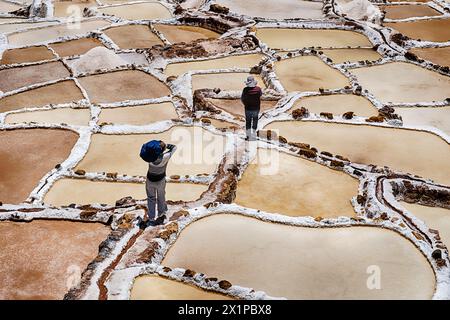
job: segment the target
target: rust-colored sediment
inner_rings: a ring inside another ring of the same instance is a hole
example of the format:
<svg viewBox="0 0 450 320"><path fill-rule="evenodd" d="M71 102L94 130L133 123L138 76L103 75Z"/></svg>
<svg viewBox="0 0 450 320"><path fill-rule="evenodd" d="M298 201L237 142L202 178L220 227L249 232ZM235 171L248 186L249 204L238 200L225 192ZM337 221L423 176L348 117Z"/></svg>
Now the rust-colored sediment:
<svg viewBox="0 0 450 320"><path fill-rule="evenodd" d="M72 148L78 139L78 135L72 131L64 130L38 129L20 129L9 131L0 131L0 189L1 201L5 203L19 203L27 199L30 193L37 185L41 178L58 164L68 158Z"/></svg>

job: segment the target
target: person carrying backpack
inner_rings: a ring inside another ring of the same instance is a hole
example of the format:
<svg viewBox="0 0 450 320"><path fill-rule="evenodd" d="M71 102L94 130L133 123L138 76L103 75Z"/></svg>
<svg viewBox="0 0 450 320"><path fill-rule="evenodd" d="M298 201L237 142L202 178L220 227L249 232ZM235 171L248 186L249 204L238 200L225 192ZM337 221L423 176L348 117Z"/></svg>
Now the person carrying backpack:
<svg viewBox="0 0 450 320"><path fill-rule="evenodd" d="M142 146L140 155L142 159L148 163L148 169L146 183L146 188L148 212L148 221L144 227L151 226L155 226L163 223L165 219L165 215L167 211L167 207L165 195L166 181L166 169L170 159L176 150L176 146L171 144L166 145L163 141L157 140L152 140ZM156 214L156 205L158 210L158 218Z"/></svg>

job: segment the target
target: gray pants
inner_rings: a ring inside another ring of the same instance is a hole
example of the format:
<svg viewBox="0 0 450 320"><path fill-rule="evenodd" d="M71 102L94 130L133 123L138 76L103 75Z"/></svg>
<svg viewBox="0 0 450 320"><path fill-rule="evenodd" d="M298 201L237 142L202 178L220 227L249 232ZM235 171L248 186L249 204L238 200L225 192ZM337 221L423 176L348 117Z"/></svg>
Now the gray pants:
<svg viewBox="0 0 450 320"><path fill-rule="evenodd" d="M167 206L165 196L165 192L166 182L165 178L157 182L153 182L148 179L146 181L146 188L148 207L148 217L151 221L156 219L156 203L158 208L158 216L162 216L167 210Z"/></svg>

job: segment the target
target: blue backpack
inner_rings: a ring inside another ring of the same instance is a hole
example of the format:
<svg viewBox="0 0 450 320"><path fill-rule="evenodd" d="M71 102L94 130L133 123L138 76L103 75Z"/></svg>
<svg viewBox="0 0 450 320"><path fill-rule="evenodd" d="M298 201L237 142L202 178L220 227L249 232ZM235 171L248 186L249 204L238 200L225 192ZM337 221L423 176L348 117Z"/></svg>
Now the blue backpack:
<svg viewBox="0 0 450 320"><path fill-rule="evenodd" d="M156 161L161 154L162 153L162 149L159 140L153 140L148 142L143 145L142 146L140 153L140 157L145 161L150 163Z"/></svg>

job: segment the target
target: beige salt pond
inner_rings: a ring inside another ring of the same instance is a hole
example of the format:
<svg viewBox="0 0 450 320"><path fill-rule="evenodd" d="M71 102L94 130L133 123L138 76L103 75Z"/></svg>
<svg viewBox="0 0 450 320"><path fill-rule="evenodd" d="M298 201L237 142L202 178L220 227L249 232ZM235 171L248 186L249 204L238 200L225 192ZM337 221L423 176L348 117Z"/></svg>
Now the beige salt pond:
<svg viewBox="0 0 450 320"><path fill-rule="evenodd" d="M342 115L347 112L352 111L358 116L367 117L378 115L377 109L373 106L371 102L364 97L350 94L332 94L334 95L312 96L301 98L295 102L293 106L290 110L291 112L296 109L301 107L305 107L312 113L319 114L322 112L326 112L338 115Z"/></svg>
<svg viewBox="0 0 450 320"><path fill-rule="evenodd" d="M358 181L344 173L333 170L313 162L282 153L262 149L258 151L257 157L248 167L238 185L235 202L243 206L260 210L292 216L336 217L341 216L354 216L354 211L350 201L352 197L356 196L358 188ZM273 171L268 170L273 166Z"/></svg>
<svg viewBox="0 0 450 320"><path fill-rule="evenodd" d="M295 0L277 0L275 9L273 1L263 0L220 0L215 3L218 3L229 8L234 13L255 17L259 17L271 19L290 19L294 18L315 19L323 18L322 9L322 3L309 1Z"/></svg>
<svg viewBox="0 0 450 320"><path fill-rule="evenodd" d="M153 26L163 34L166 39L171 43L175 43L184 42L188 43L198 39L202 39L219 38L220 34L211 30L204 28L195 26L179 25L168 25L158 24Z"/></svg>
<svg viewBox="0 0 450 320"><path fill-rule="evenodd" d="M42 178L57 165L66 160L78 138L77 134L71 131L63 130L37 129L21 129L23 130L0 131L0 200L4 203L11 203L16 204L25 201Z"/></svg>
<svg viewBox="0 0 450 320"><path fill-rule="evenodd" d="M88 76L80 78L79 80L82 86L86 91L91 101L95 103L109 103L130 100L139 100L157 98L169 95L170 92L167 86L151 75L142 71L134 70L126 70L124 71L112 72Z"/></svg>
<svg viewBox="0 0 450 320"><path fill-rule="evenodd" d="M402 116L403 121L404 125L413 126L428 126L436 128L442 131L450 136L450 107L438 107L434 108L396 108L396 113Z"/></svg>
<svg viewBox="0 0 450 320"><path fill-rule="evenodd" d="M244 107L242 103L239 99L217 99L207 98L207 100L214 104L218 108L237 116L245 116L245 111ZM261 112L267 111L274 108L278 101L269 101L261 100Z"/></svg>
<svg viewBox="0 0 450 320"><path fill-rule="evenodd" d="M44 46L37 46L35 47L24 48L16 49L9 49L4 52L0 61L0 65L15 64L29 62L34 62L51 59L55 58L53 54L49 49Z"/></svg>
<svg viewBox="0 0 450 320"><path fill-rule="evenodd" d="M317 57L313 56L302 56L280 61L275 63L275 71L286 91L319 91L319 88L332 89L342 88L349 85L349 80L340 72L330 67Z"/></svg>
<svg viewBox="0 0 450 320"><path fill-rule="evenodd" d="M36 220L28 223L20 222L0 222L0 245L2 249L2 254L0 260L0 281L2 285L0 289L0 299L14 300L31 299L62 299L69 288L70 280L80 276L89 263L97 256L99 244L105 239L110 232L109 228L98 223L86 223L63 221L52 221Z"/></svg>
<svg viewBox="0 0 450 320"><path fill-rule="evenodd" d="M4 1L0 1L0 12L3 13L7 13L16 10L20 9L21 7L20 5L9 2Z"/></svg>
<svg viewBox="0 0 450 320"><path fill-rule="evenodd" d="M44 198L44 202L56 206L68 205L73 203L80 204L88 204L97 203L101 204L114 205L116 201L125 197L130 196L135 199L142 200L147 198L145 190L145 184L113 182L95 182L87 180L77 179L61 179L56 182ZM199 199L202 193L207 190L207 186L203 185L182 183L167 183L166 188L166 199L174 201L193 201Z"/></svg>
<svg viewBox="0 0 450 320"><path fill-rule="evenodd" d="M192 285L165 278L158 276L149 275L147 276L140 276L135 279L131 292L131 300L230 300L230 298L222 294L204 290L200 288L195 287Z"/></svg>
<svg viewBox="0 0 450 320"><path fill-rule="evenodd" d="M68 80L26 91L9 96L0 99L0 112L4 112L30 107L37 107L52 104L60 104L67 103L84 99L82 93L73 81Z"/></svg>
<svg viewBox="0 0 450 320"><path fill-rule="evenodd" d="M209 276L228 280L233 284L264 291L271 296L292 299L431 299L435 289L435 278L429 263L413 244L392 231L370 227L326 228L321 229L296 227L260 221L252 218L228 214L220 214L196 221L183 231L162 262L163 266L185 268L201 272ZM370 266L378 266L382 273L380 290L369 290L367 284L373 271Z"/></svg>
<svg viewBox="0 0 450 320"><path fill-rule="evenodd" d="M361 125L340 124L313 122L300 122L288 121L286 122L276 122L269 125L265 129L279 130L279 134L285 137L288 141L308 143L322 151L326 151L349 158L352 162L366 164L373 164L381 166L387 166L394 170L406 172L419 175L425 178L430 178L450 186L450 174L447 167L450 162L450 148L447 143L437 136L430 133L404 129L395 129Z"/></svg>
<svg viewBox="0 0 450 320"><path fill-rule="evenodd" d="M373 46L365 35L353 31L339 30L300 29L267 28L259 28L256 33L257 37L271 48L286 49L298 49L308 47L337 48L358 47L371 47Z"/></svg>
<svg viewBox="0 0 450 320"><path fill-rule="evenodd" d="M260 62L264 55L258 54L249 54L245 55L230 56L222 58L179 63L169 64L166 68L164 72L167 75L173 75L178 76L182 74L186 73L190 71L207 70L227 69L232 68L250 68L256 65Z"/></svg>
<svg viewBox="0 0 450 320"><path fill-rule="evenodd" d="M33 122L41 124L64 124L84 126L88 125L91 117L89 109L80 109L62 108L57 109L33 111L31 112L13 113L6 116L5 123L20 123Z"/></svg>
<svg viewBox="0 0 450 320"><path fill-rule="evenodd" d="M323 53L333 61L333 63L353 62L362 61L375 61L383 57L379 53L372 49L331 49L329 50L323 50Z"/></svg>
<svg viewBox="0 0 450 320"><path fill-rule="evenodd" d="M41 27L54 25L58 23L55 22L23 22L19 23L15 23L1 24L0 27L0 33L6 33L19 31L31 28Z"/></svg>
<svg viewBox="0 0 450 320"><path fill-rule="evenodd" d="M413 48L409 51L415 54L419 57L425 60L428 60L436 64L444 66L450 66L450 47L444 47L440 48Z"/></svg>
<svg viewBox="0 0 450 320"><path fill-rule="evenodd" d="M98 123L103 123L126 124L133 125L146 125L155 122L173 119L177 119L178 116L172 103L168 102L166 103L152 104L120 108L103 108L100 115Z"/></svg>
<svg viewBox="0 0 450 320"><path fill-rule="evenodd" d="M108 37L122 49L143 48L149 48L155 45L162 45L163 43L150 29L147 25L127 25L123 26L115 27L108 29L104 32Z"/></svg>
<svg viewBox="0 0 450 320"><path fill-rule="evenodd" d="M121 174L136 175L144 176L148 169L148 165L138 156L142 145L148 141L153 140L162 140L168 143L176 144L178 148L171 160L168 166L167 175L178 175L182 176L188 174L192 175L206 173L213 173L221 160L224 152L225 144L225 139L221 136L213 134L199 127L182 127L178 126L164 132L156 134L104 135L106 134L93 134L91 144L87 154L77 168L85 170L89 172L117 172Z"/></svg>
<svg viewBox="0 0 450 320"><path fill-rule="evenodd" d="M441 13L427 5L390 5L386 6L380 6L380 10L386 11L385 18L390 19L404 19L413 17L436 16L441 15Z"/></svg>
<svg viewBox="0 0 450 320"><path fill-rule="evenodd" d="M350 70L357 78L360 84L377 98L383 102L395 102L397 103L442 101L450 96L450 78L433 71L428 70L414 64L399 62L394 62L381 65L354 69Z"/></svg>
<svg viewBox="0 0 450 320"><path fill-rule="evenodd" d="M418 39L435 42L445 42L450 41L450 19L433 19L431 20L420 20L409 22L403 22L387 23L383 24L387 27L390 27L398 31L404 35L410 38L414 39Z"/></svg>
<svg viewBox="0 0 450 320"><path fill-rule="evenodd" d="M425 222L428 227L439 231L439 234L443 243L450 249L450 210L442 208L436 207L430 207L417 204L412 204L404 202L401 202L401 206L407 210L416 217L421 220Z"/></svg>
<svg viewBox="0 0 450 320"><path fill-rule="evenodd" d="M209 89L219 88L223 91L241 91L245 87L244 83L247 78L251 74L243 73L211 73L207 74L196 74L192 75L192 87L193 91L200 89L211 88ZM265 87L264 81L262 80L261 76L257 75L251 75L258 81L258 86L264 89Z"/></svg>
<svg viewBox="0 0 450 320"><path fill-rule="evenodd" d="M84 9L89 7L96 6L96 0L69 0L71 1L63 0L53 0L54 6L54 17L82 17Z"/></svg>
<svg viewBox="0 0 450 320"><path fill-rule="evenodd" d="M96 8L99 12L104 14L111 15L127 20L141 20L164 19L169 19L173 16L166 7L160 3L156 2L147 2L145 3L140 3L121 5L117 6L103 7Z"/></svg>
<svg viewBox="0 0 450 320"><path fill-rule="evenodd" d="M92 38L83 38L81 39L71 40L69 41L56 43L48 45L61 57L64 57L80 55L84 54L93 48L104 45L98 39Z"/></svg>
<svg viewBox="0 0 450 320"><path fill-rule="evenodd" d="M63 37L73 36L83 34L109 25L109 22L102 20L91 20L87 21L80 21L79 26L75 26L70 24L65 24L30 30L19 33L10 34L8 37L8 40L11 45L18 46L22 46L31 45L37 43L46 42L55 39Z"/></svg>
<svg viewBox="0 0 450 320"><path fill-rule="evenodd" d="M6 92L15 90L24 87L36 84L65 78L70 76L69 72L62 62L51 62L43 64L12 68L8 69L0 70L0 90Z"/></svg>

